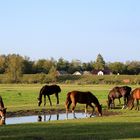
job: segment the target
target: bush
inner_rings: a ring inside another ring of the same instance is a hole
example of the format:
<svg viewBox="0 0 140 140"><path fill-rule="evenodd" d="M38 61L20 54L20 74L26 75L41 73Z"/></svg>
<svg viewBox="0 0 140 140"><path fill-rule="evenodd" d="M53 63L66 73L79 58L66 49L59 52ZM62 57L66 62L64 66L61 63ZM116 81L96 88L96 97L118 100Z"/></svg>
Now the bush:
<svg viewBox="0 0 140 140"><path fill-rule="evenodd" d="M52 76L54 75L41 73L39 74L24 74L22 78L21 78L19 82L22 83L30 83L28 84L37 83L55 83L72 84L105 84L124 84L122 85L131 84L140 84L140 75L104 75L100 76L96 75L83 75L79 76L75 75L63 75L56 77ZM13 81L9 81L6 75L2 74L0 76L0 83L10 83Z"/></svg>

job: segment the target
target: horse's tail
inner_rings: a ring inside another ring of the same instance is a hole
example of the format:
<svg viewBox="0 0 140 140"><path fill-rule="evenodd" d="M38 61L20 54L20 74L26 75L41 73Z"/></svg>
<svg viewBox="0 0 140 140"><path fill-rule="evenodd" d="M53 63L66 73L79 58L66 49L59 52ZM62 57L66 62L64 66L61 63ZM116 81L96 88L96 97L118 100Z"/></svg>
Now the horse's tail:
<svg viewBox="0 0 140 140"><path fill-rule="evenodd" d="M70 99L71 92L67 93L67 95L65 105L66 109L68 110L70 106L71 102L71 97Z"/></svg>
<svg viewBox="0 0 140 140"><path fill-rule="evenodd" d="M1 96L0 97L0 107L3 108L4 108L4 104Z"/></svg>

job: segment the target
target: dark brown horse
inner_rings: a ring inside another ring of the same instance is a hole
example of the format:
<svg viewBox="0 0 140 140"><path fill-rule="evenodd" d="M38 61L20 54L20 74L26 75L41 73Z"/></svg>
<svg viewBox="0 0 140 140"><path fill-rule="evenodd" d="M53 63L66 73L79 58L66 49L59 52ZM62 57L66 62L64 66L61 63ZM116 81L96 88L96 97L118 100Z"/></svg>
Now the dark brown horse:
<svg viewBox="0 0 140 140"><path fill-rule="evenodd" d="M8 109L4 107L4 105L1 95L0 97L0 119L3 120L5 119L6 115L6 109Z"/></svg>
<svg viewBox="0 0 140 140"><path fill-rule="evenodd" d="M132 110L134 106L134 102L136 99L136 108L134 109L139 110L139 106L140 94L140 88L137 88L133 90L128 100L128 102L127 107L128 107Z"/></svg>
<svg viewBox="0 0 140 140"><path fill-rule="evenodd" d="M87 107L90 106L93 110L91 116L90 114L90 118L93 114L94 112L94 106L91 104L94 103L96 107L100 117L101 115L102 117L102 108L100 104L99 103L98 99L90 92L89 92L73 91L68 93L67 92L67 96L65 104L67 119L68 117L68 111L70 107L71 103L72 105L72 111L74 118L76 118L74 110L76 106L77 103L84 104L86 104L85 108L85 112L87 115Z"/></svg>
<svg viewBox="0 0 140 140"><path fill-rule="evenodd" d="M128 101L129 95L130 97L131 87L127 86L123 86L121 87L115 87L111 90L110 91L108 95L108 99L107 103L108 105L108 109L116 107L115 106L114 100L117 99L119 99L120 102L120 98L123 97L124 99L124 104L123 109L125 107Z"/></svg>
<svg viewBox="0 0 140 140"><path fill-rule="evenodd" d="M50 104L51 107L52 105L52 101L51 103L50 95L55 94L55 95L57 99L57 104L59 104L59 98L58 93L62 91L61 90L59 86L57 85L46 85L42 87L39 94L38 101L38 106L40 106L42 102L42 96L44 96L44 107L46 104L46 95L48 97Z"/></svg>

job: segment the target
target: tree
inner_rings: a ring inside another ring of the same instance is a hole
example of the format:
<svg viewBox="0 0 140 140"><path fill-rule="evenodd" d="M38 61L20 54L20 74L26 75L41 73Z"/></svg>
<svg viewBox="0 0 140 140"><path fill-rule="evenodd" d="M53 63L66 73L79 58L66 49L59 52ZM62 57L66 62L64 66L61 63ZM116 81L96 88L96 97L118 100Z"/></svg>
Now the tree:
<svg viewBox="0 0 140 140"><path fill-rule="evenodd" d="M91 63L82 63L82 71L92 71L93 69L93 62L89 62Z"/></svg>
<svg viewBox="0 0 140 140"><path fill-rule="evenodd" d="M75 72L76 71L81 71L82 69L82 64L80 60L72 60L70 64L69 63L68 73L72 73L71 74Z"/></svg>
<svg viewBox="0 0 140 140"><path fill-rule="evenodd" d="M48 74L51 79L51 82L56 82L57 76L57 71L56 67L52 66Z"/></svg>
<svg viewBox="0 0 140 140"><path fill-rule="evenodd" d="M51 60L41 59L37 61L34 65L34 69L36 69L36 73L43 73L41 72L46 73L48 74L48 73L51 68L51 67L56 65L54 59L52 58Z"/></svg>
<svg viewBox="0 0 140 140"><path fill-rule="evenodd" d="M67 70L69 66L69 62L63 59L64 58L59 58L58 62L57 63L57 70L62 71L67 71Z"/></svg>
<svg viewBox="0 0 140 140"><path fill-rule="evenodd" d="M140 74L140 62L139 61L135 61L129 62L130 61L126 62L127 72L129 74Z"/></svg>
<svg viewBox="0 0 140 140"><path fill-rule="evenodd" d="M34 73L33 68L33 66L34 62L32 61L30 61L29 57L25 57L23 61L23 73L26 74L30 74Z"/></svg>
<svg viewBox="0 0 140 140"><path fill-rule="evenodd" d="M96 70L104 70L105 68L105 62L101 54L98 54L98 55L94 64L93 65Z"/></svg>
<svg viewBox="0 0 140 140"><path fill-rule="evenodd" d="M0 58L0 74L3 74L5 72L6 68L6 56L5 55L1 55Z"/></svg>
<svg viewBox="0 0 140 140"><path fill-rule="evenodd" d="M119 74L124 74L126 70L126 68L124 64L120 62L112 62L114 63L110 63L109 62L108 67L114 74L121 73Z"/></svg>
<svg viewBox="0 0 140 140"><path fill-rule="evenodd" d="M7 59L6 65L7 65L6 73L8 77L8 81L9 80L12 82L17 82L15 83L19 82L21 77L22 77L23 63L23 58L21 56L15 54L9 55L8 54Z"/></svg>

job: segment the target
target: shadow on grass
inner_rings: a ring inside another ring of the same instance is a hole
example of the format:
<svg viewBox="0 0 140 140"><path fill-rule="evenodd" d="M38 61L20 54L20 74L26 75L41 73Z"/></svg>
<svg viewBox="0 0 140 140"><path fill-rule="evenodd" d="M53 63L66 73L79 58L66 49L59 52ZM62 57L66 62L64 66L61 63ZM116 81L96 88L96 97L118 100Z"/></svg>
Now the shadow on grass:
<svg viewBox="0 0 140 140"><path fill-rule="evenodd" d="M18 125L4 126L0 127L0 140L8 140L10 137L10 140L25 140L23 139L30 140L46 140L44 139L51 140L59 140L57 139L64 140L96 140L101 139L105 140L112 139L133 139L140 138L140 123L131 123L133 122L127 123L122 123L120 122L116 123L95 122L73 122L71 123L66 121L66 123L46 123L26 124Z"/></svg>

